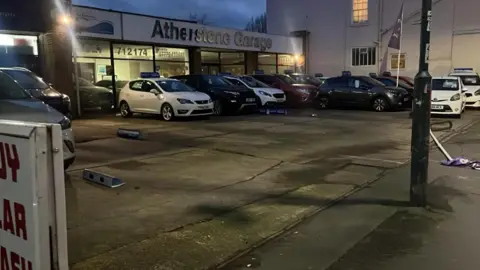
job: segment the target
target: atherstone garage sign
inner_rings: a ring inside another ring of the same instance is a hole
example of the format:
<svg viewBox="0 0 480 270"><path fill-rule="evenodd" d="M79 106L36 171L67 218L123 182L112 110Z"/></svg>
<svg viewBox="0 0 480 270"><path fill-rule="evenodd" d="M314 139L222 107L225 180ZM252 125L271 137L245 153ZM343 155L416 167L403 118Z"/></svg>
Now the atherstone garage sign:
<svg viewBox="0 0 480 270"><path fill-rule="evenodd" d="M207 45L217 44L218 45L230 46L232 42L238 47L249 48L256 48L262 51L264 51L272 48L273 39L266 37L258 37L251 35L245 34L245 32L237 31L232 36L231 33L224 31L220 31L209 29L205 27L197 27L179 26L173 21L166 21L156 20L154 24L151 36L153 38L157 38L173 40L188 41L193 41Z"/></svg>

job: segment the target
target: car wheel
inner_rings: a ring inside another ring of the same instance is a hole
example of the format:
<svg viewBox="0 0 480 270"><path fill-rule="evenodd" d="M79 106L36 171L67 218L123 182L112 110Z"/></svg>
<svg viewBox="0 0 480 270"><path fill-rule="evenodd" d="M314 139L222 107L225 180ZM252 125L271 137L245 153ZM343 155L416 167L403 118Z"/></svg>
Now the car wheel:
<svg viewBox="0 0 480 270"><path fill-rule="evenodd" d="M319 106L317 107L321 109L325 109L329 108L330 104L330 100L329 97L325 96L320 96L322 97L319 97L317 105Z"/></svg>
<svg viewBox="0 0 480 270"><path fill-rule="evenodd" d="M223 113L223 106L220 100L215 100L214 103L214 108L213 110L215 115L222 115Z"/></svg>
<svg viewBox="0 0 480 270"><path fill-rule="evenodd" d="M125 118L133 116L132 115L132 113L127 102L123 101L122 101L120 105L120 112L121 116Z"/></svg>
<svg viewBox="0 0 480 270"><path fill-rule="evenodd" d="M372 105L373 109L378 112L382 112L388 109L389 105L388 102L385 98L381 97L378 97L373 100Z"/></svg>
<svg viewBox="0 0 480 270"><path fill-rule="evenodd" d="M167 103L163 105L161 109L161 116L164 121L171 121L174 117L174 111L171 105Z"/></svg>
<svg viewBox="0 0 480 270"><path fill-rule="evenodd" d="M69 158L71 159L64 160L64 170L67 170L74 162L75 158Z"/></svg>

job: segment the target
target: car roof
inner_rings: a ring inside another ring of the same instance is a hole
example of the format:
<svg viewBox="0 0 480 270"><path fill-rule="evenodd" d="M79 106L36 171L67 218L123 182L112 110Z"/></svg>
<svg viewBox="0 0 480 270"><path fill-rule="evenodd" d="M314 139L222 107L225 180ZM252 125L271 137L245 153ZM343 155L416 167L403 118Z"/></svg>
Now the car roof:
<svg viewBox="0 0 480 270"><path fill-rule="evenodd" d="M436 79L445 79L458 80L459 78L455 76L436 76L431 78L433 79L431 80Z"/></svg>
<svg viewBox="0 0 480 270"><path fill-rule="evenodd" d="M21 67L0 67L0 70L14 70L21 71L32 72L29 69Z"/></svg>

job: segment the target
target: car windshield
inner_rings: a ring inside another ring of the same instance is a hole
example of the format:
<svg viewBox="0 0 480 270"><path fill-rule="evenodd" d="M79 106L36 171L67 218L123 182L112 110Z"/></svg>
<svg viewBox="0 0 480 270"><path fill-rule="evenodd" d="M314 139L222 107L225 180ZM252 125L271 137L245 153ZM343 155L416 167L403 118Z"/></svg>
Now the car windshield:
<svg viewBox="0 0 480 270"><path fill-rule="evenodd" d="M377 80L388 86L396 86L396 79L384 78L379 78L375 80ZM412 87L403 81L399 79L398 84L398 86L402 88L407 89L411 88Z"/></svg>
<svg viewBox="0 0 480 270"><path fill-rule="evenodd" d="M298 75L298 74L296 75L291 75L293 79L300 83L305 84L321 84L321 81L316 78L309 75L304 74Z"/></svg>
<svg viewBox="0 0 480 270"><path fill-rule="evenodd" d="M299 83L297 82L288 76L284 75L277 75L279 79L280 78L284 83L291 85Z"/></svg>
<svg viewBox="0 0 480 270"><path fill-rule="evenodd" d="M239 78L250 87L259 88L269 88L270 86L250 76L243 76Z"/></svg>
<svg viewBox="0 0 480 270"><path fill-rule="evenodd" d="M459 85L458 80L454 79L433 79L432 82L432 90L437 91L454 91L459 90Z"/></svg>
<svg viewBox="0 0 480 270"><path fill-rule="evenodd" d="M0 73L0 100L21 99L31 99L32 97L18 84L9 76L5 75L5 73L1 72Z"/></svg>
<svg viewBox="0 0 480 270"><path fill-rule="evenodd" d="M406 77L402 77L404 78L399 78L399 81L401 81L405 83L410 86L414 85L414 80L412 78Z"/></svg>
<svg viewBox="0 0 480 270"><path fill-rule="evenodd" d="M42 79L31 72L22 70L4 70L5 74L6 73L16 81L19 85L25 89L46 89L50 87L42 80Z"/></svg>
<svg viewBox="0 0 480 270"><path fill-rule="evenodd" d="M176 80L158 80L160 81L156 81L156 82L164 91L169 92L194 92L195 90L180 81Z"/></svg>
<svg viewBox="0 0 480 270"><path fill-rule="evenodd" d="M460 77L462 81L465 86L476 86L480 85L480 77L477 75L465 75L463 76L458 76Z"/></svg>
<svg viewBox="0 0 480 270"><path fill-rule="evenodd" d="M218 76L203 76L204 81L208 83L207 84L214 86L229 86L234 85L231 83L227 80L222 77Z"/></svg>

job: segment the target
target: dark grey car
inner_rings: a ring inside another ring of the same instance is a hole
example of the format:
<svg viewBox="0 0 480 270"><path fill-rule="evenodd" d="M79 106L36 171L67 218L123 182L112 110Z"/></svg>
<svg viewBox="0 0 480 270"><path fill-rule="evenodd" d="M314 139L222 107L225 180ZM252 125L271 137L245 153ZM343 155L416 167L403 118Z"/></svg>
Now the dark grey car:
<svg viewBox="0 0 480 270"><path fill-rule="evenodd" d="M314 103L320 108L335 107L356 107L369 108L378 111L383 111L403 108L407 108L411 106L411 98L409 94L405 89L387 86L380 82L367 76L340 76L327 79L320 88Z"/></svg>

